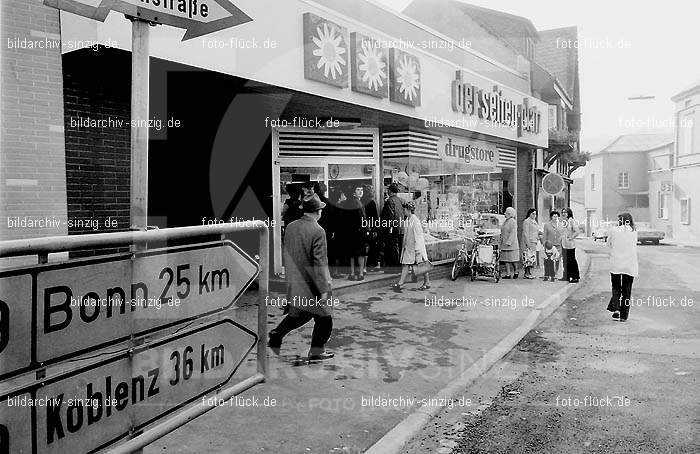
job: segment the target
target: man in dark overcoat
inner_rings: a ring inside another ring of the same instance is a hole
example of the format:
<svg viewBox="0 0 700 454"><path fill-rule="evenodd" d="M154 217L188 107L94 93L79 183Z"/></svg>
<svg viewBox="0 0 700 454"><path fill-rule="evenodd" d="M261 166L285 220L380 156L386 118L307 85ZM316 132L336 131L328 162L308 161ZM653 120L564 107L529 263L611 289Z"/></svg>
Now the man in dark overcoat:
<svg viewBox="0 0 700 454"><path fill-rule="evenodd" d="M328 267L326 235L323 229L318 223L325 205L315 193L304 198L302 206L304 214L301 218L291 223L286 231L284 240L285 270L287 285L287 301L289 312L276 328L270 331L268 345L274 349L280 349L285 334L304 325L313 318L314 322L310 351L308 355L310 362L333 358L333 353L325 352L325 345L330 337L333 325L332 318L333 300L331 294L331 279Z"/></svg>

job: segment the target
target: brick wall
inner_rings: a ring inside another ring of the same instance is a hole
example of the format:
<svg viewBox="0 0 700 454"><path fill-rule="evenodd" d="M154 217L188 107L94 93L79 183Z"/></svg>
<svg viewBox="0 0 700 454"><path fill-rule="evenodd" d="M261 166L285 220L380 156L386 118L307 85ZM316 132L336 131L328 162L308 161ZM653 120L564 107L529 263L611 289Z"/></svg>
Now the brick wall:
<svg viewBox="0 0 700 454"><path fill-rule="evenodd" d="M3 0L1 4L2 22L2 44L1 122L2 136L0 143L0 240L4 240L65 234L67 225L66 182L64 147L64 133L63 90L59 16L58 10L43 5L41 0ZM28 222L48 224L42 227L23 227Z"/></svg>
<svg viewBox="0 0 700 454"><path fill-rule="evenodd" d="M65 142L68 216L70 220L68 234L123 231L129 229L130 151L130 53L102 48L98 50L85 49L64 55L65 119ZM105 124L95 124L91 121L106 122Z"/></svg>

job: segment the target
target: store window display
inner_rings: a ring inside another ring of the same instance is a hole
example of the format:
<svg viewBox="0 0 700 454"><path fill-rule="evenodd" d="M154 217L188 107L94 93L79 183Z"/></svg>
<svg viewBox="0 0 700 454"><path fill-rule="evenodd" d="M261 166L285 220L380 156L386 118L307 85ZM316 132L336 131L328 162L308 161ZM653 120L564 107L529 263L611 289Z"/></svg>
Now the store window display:
<svg viewBox="0 0 700 454"><path fill-rule="evenodd" d="M514 186L514 170L507 168L471 166L464 163L447 162L435 159L415 158L386 158L384 162L385 174L385 182L393 182L402 189L398 195L407 202L412 200L415 204L415 214L422 220L428 254L433 261L447 260L453 257L457 249L454 245L461 244L462 238L475 236L477 231L498 234L505 218L503 214L508 206L513 206L515 201L511 190Z"/></svg>

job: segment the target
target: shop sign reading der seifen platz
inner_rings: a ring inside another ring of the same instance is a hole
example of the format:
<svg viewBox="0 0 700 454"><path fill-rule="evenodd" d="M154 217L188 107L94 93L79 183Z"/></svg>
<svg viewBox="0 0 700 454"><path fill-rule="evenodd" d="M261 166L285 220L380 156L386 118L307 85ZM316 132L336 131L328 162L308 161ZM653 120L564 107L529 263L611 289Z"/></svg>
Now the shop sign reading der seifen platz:
<svg viewBox="0 0 700 454"><path fill-rule="evenodd" d="M111 10L154 23L168 25L187 30L182 39L183 41L251 21L253 20L228 0L44 0L45 5L103 22Z"/></svg>
<svg viewBox="0 0 700 454"><path fill-rule="evenodd" d="M522 137L525 132L532 134L539 134L541 127L541 113L536 106L529 106L529 98L525 97L520 103L506 97L498 85L494 85L492 90L483 89L464 80L463 72L458 70L452 83L451 97L453 111L473 116L493 124L515 129L518 137Z"/></svg>
<svg viewBox="0 0 700 454"><path fill-rule="evenodd" d="M261 272L258 264L229 240L207 243L70 261L64 263L37 265L0 273L0 379L8 378L53 363L90 352L140 336L228 309Z"/></svg>
<svg viewBox="0 0 700 454"><path fill-rule="evenodd" d="M0 453L84 453L97 451L115 443L221 387L229 381L243 360L253 348L257 340L256 334L229 319L223 319L137 347L133 350L107 356L94 363L0 395Z"/></svg>

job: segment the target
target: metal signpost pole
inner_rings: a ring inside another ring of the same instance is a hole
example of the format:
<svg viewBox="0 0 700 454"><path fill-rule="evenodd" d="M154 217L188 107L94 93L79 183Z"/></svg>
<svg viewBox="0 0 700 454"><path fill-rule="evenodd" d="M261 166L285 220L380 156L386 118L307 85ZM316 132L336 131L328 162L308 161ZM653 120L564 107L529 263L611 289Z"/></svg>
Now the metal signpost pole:
<svg viewBox="0 0 700 454"><path fill-rule="evenodd" d="M148 147L149 131L148 127L149 109L149 76L150 72L149 59L149 44L150 24L146 21L130 17L132 27L131 104L131 165L130 188L130 230L146 230L148 222L147 216L148 210ZM148 244L132 244L130 248L132 252L146 249ZM143 454L143 448L138 448L133 451L134 454ZM138 436L139 432L134 432L131 436Z"/></svg>
<svg viewBox="0 0 700 454"><path fill-rule="evenodd" d="M130 18L132 25L132 61L131 108L131 172L130 195L130 229L135 230L145 230L147 225L148 193L148 143L149 133L148 126L149 104L149 22L134 18Z"/></svg>

